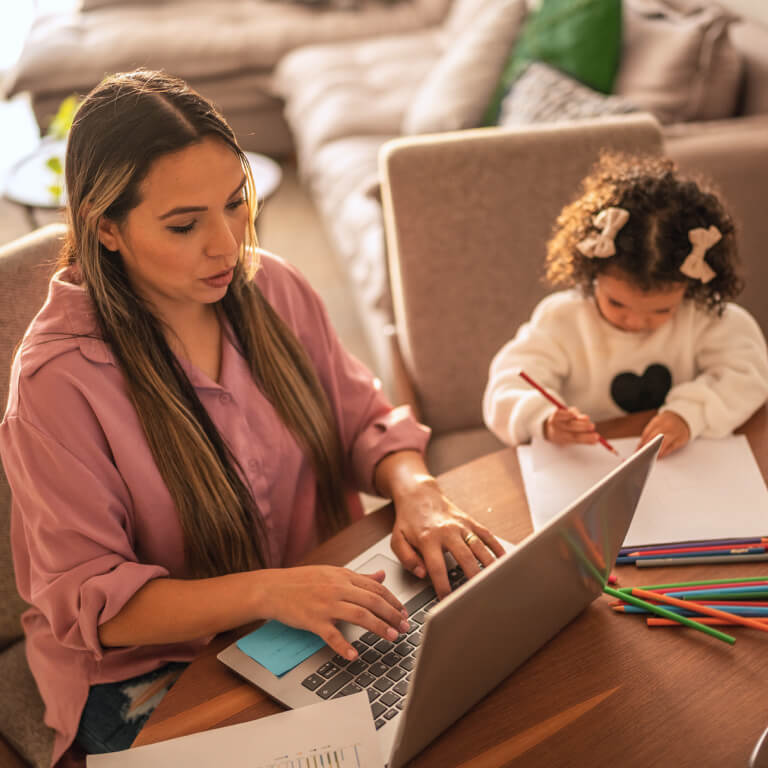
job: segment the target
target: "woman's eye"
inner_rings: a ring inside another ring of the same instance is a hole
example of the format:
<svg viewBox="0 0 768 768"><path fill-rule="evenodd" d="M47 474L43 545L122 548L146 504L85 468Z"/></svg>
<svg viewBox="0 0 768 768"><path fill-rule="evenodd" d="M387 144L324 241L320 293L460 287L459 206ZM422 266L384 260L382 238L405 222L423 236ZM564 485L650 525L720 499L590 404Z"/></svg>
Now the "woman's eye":
<svg viewBox="0 0 768 768"><path fill-rule="evenodd" d="M231 210L235 210L241 206L245 203L245 199L242 197L238 199L227 204L227 208Z"/></svg>
<svg viewBox="0 0 768 768"><path fill-rule="evenodd" d="M609 304L614 307L618 308L622 308L623 304L613 299L609 299Z"/></svg>
<svg viewBox="0 0 768 768"><path fill-rule="evenodd" d="M180 234L186 234L190 232L193 228L196 222L193 221L186 225L174 226L169 226L168 229L172 232Z"/></svg>

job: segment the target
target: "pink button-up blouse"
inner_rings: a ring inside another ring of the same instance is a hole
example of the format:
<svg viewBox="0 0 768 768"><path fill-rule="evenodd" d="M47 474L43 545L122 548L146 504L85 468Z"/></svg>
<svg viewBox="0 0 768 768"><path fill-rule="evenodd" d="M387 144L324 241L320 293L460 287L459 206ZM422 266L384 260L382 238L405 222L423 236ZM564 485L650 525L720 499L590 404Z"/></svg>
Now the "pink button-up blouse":
<svg viewBox="0 0 768 768"><path fill-rule="evenodd" d="M8 405L0 430L0 452L13 495L11 541L19 593L32 606L23 616L28 660L46 707L46 723L56 731L53 764L73 741L90 685L131 678L173 660L188 661L211 639L142 647L102 648L97 627L116 615L137 590L152 578L186 576L180 524L170 496L159 473L109 347L99 339L72 335L95 333L92 304L74 269L65 269L53 277L46 303L27 330L13 365ZM311 466L252 379L245 362L226 332L222 334L221 380L216 383L189 363L181 361L200 399L248 477L256 503L264 519L273 563L290 567L318 543L315 481ZM430 431L414 420L406 407L392 408L369 371L343 349L315 292L295 269L276 257L264 253L256 280L265 296L303 344L315 366L334 412L347 461L352 516L363 514L355 490L371 491L376 462L389 453L403 449L424 450Z"/></svg>

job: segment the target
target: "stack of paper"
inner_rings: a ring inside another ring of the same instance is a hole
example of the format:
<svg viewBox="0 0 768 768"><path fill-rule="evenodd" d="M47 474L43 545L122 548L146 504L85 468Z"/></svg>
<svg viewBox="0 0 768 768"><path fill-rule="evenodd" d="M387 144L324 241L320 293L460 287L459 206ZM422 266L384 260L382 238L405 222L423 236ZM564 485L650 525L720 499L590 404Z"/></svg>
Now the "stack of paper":
<svg viewBox="0 0 768 768"><path fill-rule="evenodd" d="M758 537L768 534L768 491L746 438L740 435L716 440L698 439L677 452L657 461L652 469L624 543L625 547L674 542ZM544 440L534 440L532 444L518 447L517 452L534 528L539 528L617 466L621 460L599 446L559 446ZM638 446L639 437L610 440L623 459L629 457Z"/></svg>

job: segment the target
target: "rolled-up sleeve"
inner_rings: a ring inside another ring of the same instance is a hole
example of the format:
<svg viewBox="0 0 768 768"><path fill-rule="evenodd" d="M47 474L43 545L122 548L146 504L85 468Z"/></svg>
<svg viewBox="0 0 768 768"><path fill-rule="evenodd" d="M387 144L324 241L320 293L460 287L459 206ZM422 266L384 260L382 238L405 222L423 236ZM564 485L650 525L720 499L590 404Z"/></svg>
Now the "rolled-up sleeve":
<svg viewBox="0 0 768 768"><path fill-rule="evenodd" d="M115 467L94 441L82 441L78 454L22 417L10 416L0 425L0 451L12 493L11 542L19 592L24 599L39 610L47 620L57 641L68 648L91 651L98 660L104 652L99 640L98 626L116 615L139 588L151 579L169 575L163 566L140 564L134 552L130 519L127 509L128 493Z"/></svg>

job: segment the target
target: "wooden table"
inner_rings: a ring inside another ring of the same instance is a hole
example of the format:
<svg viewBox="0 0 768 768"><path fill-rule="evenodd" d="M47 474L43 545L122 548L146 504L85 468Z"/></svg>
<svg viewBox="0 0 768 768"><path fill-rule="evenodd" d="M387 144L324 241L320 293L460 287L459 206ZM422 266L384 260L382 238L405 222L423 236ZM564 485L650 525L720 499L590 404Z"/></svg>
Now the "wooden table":
<svg viewBox="0 0 768 768"><path fill-rule="evenodd" d="M768 723L768 634L745 628L727 628L738 640L733 647L688 629L649 629L639 617L618 615L609 609L607 598L600 598L410 763L416 767L496 768L500 766L676 766L746 766L753 746ZM215 727L242 722L282 711L282 707L248 684L241 681L215 658L218 651L246 632L244 628L218 637L188 668L159 705L134 743L134 747ZM515 450L505 449L443 474L440 479L443 489L458 505L490 526L499 535L516 543L532 531ZM391 507L371 514L319 547L307 561L311 563L344 564L389 531L393 520ZM641 570L629 565L615 568L621 585L767 574L767 563L746 563L742 566L712 565ZM764 477L768 478L768 414L763 406L741 430L747 435ZM639 415L599 425L608 438L637 434L647 415Z"/></svg>

